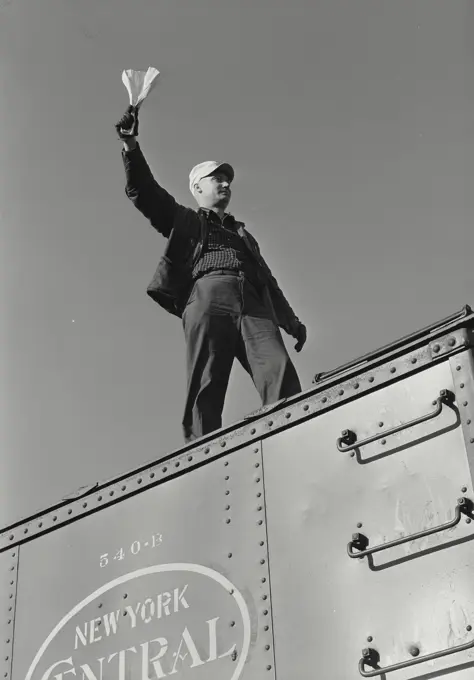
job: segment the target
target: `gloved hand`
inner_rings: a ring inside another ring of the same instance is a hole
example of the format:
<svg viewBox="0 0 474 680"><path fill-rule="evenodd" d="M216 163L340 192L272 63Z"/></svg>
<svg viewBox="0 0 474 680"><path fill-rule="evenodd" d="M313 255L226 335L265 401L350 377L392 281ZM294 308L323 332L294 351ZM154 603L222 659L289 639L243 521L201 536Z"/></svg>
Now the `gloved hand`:
<svg viewBox="0 0 474 680"><path fill-rule="evenodd" d="M130 105L121 119L117 122L115 126L119 139L126 141L127 140L138 135L138 113L139 107Z"/></svg>
<svg viewBox="0 0 474 680"><path fill-rule="evenodd" d="M295 347L296 352L300 352L305 344L307 339L307 330L305 325L297 319L295 319L292 325L291 330L291 336L297 340Z"/></svg>

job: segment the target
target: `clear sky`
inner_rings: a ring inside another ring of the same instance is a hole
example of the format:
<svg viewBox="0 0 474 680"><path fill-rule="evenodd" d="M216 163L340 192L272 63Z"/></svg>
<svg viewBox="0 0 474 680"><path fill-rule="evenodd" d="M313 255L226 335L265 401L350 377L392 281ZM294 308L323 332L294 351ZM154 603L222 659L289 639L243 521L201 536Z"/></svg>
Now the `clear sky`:
<svg viewBox="0 0 474 680"><path fill-rule="evenodd" d="M194 204L186 183L190 167L203 160L226 160L237 169L231 210L254 233L283 290L310 332L305 350L296 356L291 338L287 342L306 390L316 372L330 369L445 316L474 299L473 177L474 173L474 3L465 0L95 0L0 0L0 226L1 230L0 325L0 515L2 525L50 503L82 485L120 473L179 448L185 388L184 344L180 320L160 309L144 292L166 243L125 198L123 168L114 126L129 101L120 77L123 69L159 68L161 80L142 108L140 142L157 178L181 203ZM225 412L226 425L260 406L254 387L239 366L232 375Z"/></svg>

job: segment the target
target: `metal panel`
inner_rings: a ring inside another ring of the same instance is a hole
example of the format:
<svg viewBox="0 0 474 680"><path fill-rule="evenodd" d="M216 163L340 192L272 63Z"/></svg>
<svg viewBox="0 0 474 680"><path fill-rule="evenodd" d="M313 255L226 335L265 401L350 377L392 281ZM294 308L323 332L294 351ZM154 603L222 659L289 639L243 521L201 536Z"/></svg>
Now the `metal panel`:
<svg viewBox="0 0 474 680"><path fill-rule="evenodd" d="M369 546L376 546L453 520L458 496L473 498L472 482L460 423L459 404L444 404L438 416L350 452L340 453L336 444L342 430L353 429L359 442L375 433L396 428L428 414L441 390L455 391L449 360L392 384L265 441L263 447L277 675L283 678L342 680L360 677L358 666L363 648L373 648L379 655L379 666L384 667L473 641L474 633L467 628L474 624L474 554L472 541L474 524L464 514L457 526L361 559L351 559L346 549L355 531L369 537ZM461 669L474 667L473 649L394 673L397 680L438 678L438 672L446 668L450 678L465 678ZM472 371L464 370L465 382L472 384Z"/></svg>
<svg viewBox="0 0 474 680"><path fill-rule="evenodd" d="M7 680L11 677L15 616L18 564L18 548L7 552L0 556L0 678Z"/></svg>
<svg viewBox="0 0 474 680"><path fill-rule="evenodd" d="M330 377L315 388L271 407L249 419L201 439L168 456L165 460L151 462L129 473L105 482L92 484L45 511L8 527L0 534L0 552L33 539L133 496L219 457L225 452L234 452L295 425L302 423L317 414L322 414L364 394L378 390L381 385L390 383L425 369L450 355L458 353L472 344L472 333L469 328L459 327L459 323L472 324L472 317L455 323L449 332L444 327L430 333L429 338L405 339L405 346L395 343L388 347L384 357L378 352L373 360L360 359L360 364L352 365L341 375Z"/></svg>
<svg viewBox="0 0 474 680"><path fill-rule="evenodd" d="M64 679L71 675L89 680L120 680L173 677L200 680L274 677L272 633L269 618L268 560L263 505L260 448L253 446L209 464L46 535L22 546L13 680Z"/></svg>

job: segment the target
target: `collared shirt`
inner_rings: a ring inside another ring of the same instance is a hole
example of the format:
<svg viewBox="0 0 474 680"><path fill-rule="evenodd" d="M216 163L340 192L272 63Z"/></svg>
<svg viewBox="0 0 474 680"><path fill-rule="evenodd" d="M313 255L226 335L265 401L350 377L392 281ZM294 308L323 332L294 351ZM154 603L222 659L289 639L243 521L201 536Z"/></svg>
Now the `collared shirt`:
<svg viewBox="0 0 474 680"><path fill-rule="evenodd" d="M227 269L245 272L251 280L258 282L258 275L256 271L256 265L244 241L237 231L237 224L234 217L227 213L222 220L213 210L204 210L208 220L209 232L207 247L194 267L193 274L194 279L216 269Z"/></svg>

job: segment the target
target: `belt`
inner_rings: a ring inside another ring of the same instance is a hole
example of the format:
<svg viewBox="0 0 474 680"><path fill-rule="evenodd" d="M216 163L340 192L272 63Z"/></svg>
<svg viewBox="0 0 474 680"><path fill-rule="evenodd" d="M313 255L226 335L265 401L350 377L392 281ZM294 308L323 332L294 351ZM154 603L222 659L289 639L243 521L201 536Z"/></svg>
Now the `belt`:
<svg viewBox="0 0 474 680"><path fill-rule="evenodd" d="M242 275L253 285L258 288L260 287L258 276L251 274L247 271L240 269L219 268L203 272L198 273L194 280L198 280L198 279L211 274L228 275L232 275L237 276Z"/></svg>

